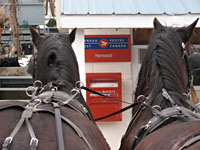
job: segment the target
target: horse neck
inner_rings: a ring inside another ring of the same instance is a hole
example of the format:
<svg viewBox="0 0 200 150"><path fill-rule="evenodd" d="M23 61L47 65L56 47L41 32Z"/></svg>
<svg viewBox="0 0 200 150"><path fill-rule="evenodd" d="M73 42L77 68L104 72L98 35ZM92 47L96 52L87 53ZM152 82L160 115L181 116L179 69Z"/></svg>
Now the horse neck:
<svg viewBox="0 0 200 150"><path fill-rule="evenodd" d="M146 54L143 61L139 74L139 76L135 94L135 100L137 100L138 96L143 95L149 98L146 102L151 106L155 105L159 105L163 109L167 108L172 106L169 101L166 100L162 95L162 88L166 89L168 93L174 100L179 105L185 105L182 102L185 97L182 94L182 92L185 92L187 86L188 80L187 68L184 66L182 69L183 63L181 59L181 50L180 44L181 46L180 40L179 43L175 43L175 47L171 38L166 40L170 43L165 43L165 35L158 36L155 38L157 39L152 39ZM139 111L141 107L144 108L130 125L127 131L124 139L131 140L130 143L132 143L132 138L136 135L138 131L142 126L147 124L147 122L151 119L153 115L151 111L147 108L142 106L137 107L132 110L133 119L135 114L135 113ZM178 42L175 38L174 41ZM127 144L127 142L123 144Z"/></svg>
<svg viewBox="0 0 200 150"><path fill-rule="evenodd" d="M171 33L162 33L159 37L159 35L150 43L148 51L147 50L146 60L144 60L144 64L141 69L138 85L139 85L137 90L136 88L136 98L140 94L148 93L148 96L151 92L151 97L152 101L156 99L160 92L161 93L163 88L167 90L170 94L175 95L183 95L181 94L187 92L188 84L188 75L187 62L186 60L182 58L183 54L183 50L181 46L181 41L178 35L175 35Z"/></svg>
<svg viewBox="0 0 200 150"><path fill-rule="evenodd" d="M139 74L138 82L135 94L135 99L141 95L148 96L149 98L148 102L151 106L155 105L159 105L163 109L172 106L170 102L165 99L162 95L162 88L166 89L168 93L174 100L176 104L188 107L187 103L184 100L185 97L181 94L186 92L188 81L188 76L186 64L183 65L183 61L181 57L181 46L180 41L172 38L168 39L164 39L168 36L160 36L156 36L158 37L151 42L148 49L143 61ZM144 115L148 115L143 118L148 118L151 116L147 113L141 113ZM138 110L138 108L132 110L133 116Z"/></svg>
<svg viewBox="0 0 200 150"><path fill-rule="evenodd" d="M70 78L73 76L67 77L66 75L64 79L62 76L60 76L55 80L51 82L54 82L58 84L58 90L63 91L69 94L73 93L71 91L76 88L80 88L79 87L75 87L77 86L76 83L76 82L80 81L79 78L75 79L76 78ZM81 104L85 105L85 101L81 93L81 92L80 90L80 95L76 98ZM75 77L74 75L73 77Z"/></svg>

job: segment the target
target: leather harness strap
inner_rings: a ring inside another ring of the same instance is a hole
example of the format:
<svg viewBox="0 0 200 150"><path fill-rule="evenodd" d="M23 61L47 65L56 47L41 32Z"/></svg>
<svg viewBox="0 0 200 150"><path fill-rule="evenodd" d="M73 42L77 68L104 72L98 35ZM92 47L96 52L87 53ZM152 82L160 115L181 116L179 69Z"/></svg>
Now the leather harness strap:
<svg viewBox="0 0 200 150"><path fill-rule="evenodd" d="M42 99L43 102L48 103L52 103L54 107L55 114L56 128L57 135L58 149L60 150L64 150L64 143L63 134L62 123L61 119L60 106L63 106L67 105L69 106L73 109L81 113L85 116L86 116L91 120L88 110L79 102L76 100L73 99L78 95L76 94L80 92L78 90L73 96L69 98L69 95L64 92L60 91L56 91L52 90L54 91L48 91L41 94L35 97L37 99ZM94 150L93 149L90 144L87 140L83 134L82 132L81 135L81 136L85 142L88 146L90 150ZM72 127L75 127L74 123L73 125L72 123ZM76 125L76 131L77 129L80 131ZM44 98L46 99L43 99Z"/></svg>
<svg viewBox="0 0 200 150"><path fill-rule="evenodd" d="M25 109L22 114L21 117L16 126L10 135L10 136L5 139L3 144L2 146L2 150L8 150L13 140L13 139L23 124L24 122L25 121L28 128L29 133L31 137L30 145L31 149L32 150L36 150L36 148L38 144L38 140L35 135L32 127L29 121L29 118L31 118L33 113L33 108L34 110L35 105L37 105L37 103L29 103L25 108L22 106L20 107ZM12 105L14 106L2 107L0 110L7 108L9 108L19 106L17 105ZM31 106L33 107L30 107Z"/></svg>
<svg viewBox="0 0 200 150"><path fill-rule="evenodd" d="M153 118L149 120L149 121L146 125L142 126L136 135L131 149L134 149L138 144L144 137L158 129L163 126L172 122L176 120L185 121L199 120L200 118L200 116L199 116L195 114L190 110L186 108L182 107L175 106L164 109L157 114L154 113L154 114ZM151 112L153 113L152 109L155 109L145 103L146 108L150 108ZM194 141L193 139L192 141Z"/></svg>
<svg viewBox="0 0 200 150"><path fill-rule="evenodd" d="M60 109L60 105L57 103L54 102L52 103L54 108L55 114L56 129L57 137L58 146L58 150L65 150L64 146L63 131L61 117Z"/></svg>
<svg viewBox="0 0 200 150"><path fill-rule="evenodd" d="M64 141L63 136L62 121L63 121L72 127L73 130L77 133L80 138L82 138L88 147L88 150L93 150L92 146L84 135L83 133L75 124L65 117L61 115L60 111L60 107L63 106L67 105L73 109L81 113L85 116L86 116L90 119L92 119L90 116L88 111L81 103L74 99L76 95L76 94L71 97L69 97L69 95L64 92L58 91L48 91L36 96L34 94L34 99L31 100L26 107L19 105L14 105L4 106L0 108L0 110L7 109L14 107L19 107L23 109L24 109L21 118L17 124L15 128L9 137L6 138L2 146L2 150L9 150L10 144L11 144L14 137L17 133L21 127L25 120L29 132L31 137L30 145L32 150L37 150L38 140L35 135L33 129L29 120L32 116L33 113L38 112L46 112L51 114L55 116L56 128L58 145L58 149L60 150L64 150ZM46 103L50 103L52 104L54 108L54 112L49 110L42 109L38 109L37 106L42 102Z"/></svg>
<svg viewBox="0 0 200 150"><path fill-rule="evenodd" d="M197 142L200 141L200 135L196 135L198 136L195 136L188 140L179 150L183 150L183 149L188 147Z"/></svg>
<svg viewBox="0 0 200 150"><path fill-rule="evenodd" d="M10 136L5 139L3 145L2 146L2 150L8 150L12 142L14 137L21 127L24 122L25 119L23 118L21 118L18 122L15 128L10 135Z"/></svg>
<svg viewBox="0 0 200 150"><path fill-rule="evenodd" d="M31 146L31 150L36 150L38 144L38 140L35 135L34 131L29 120L30 119L26 119L26 124L28 128L31 138L30 144Z"/></svg>
<svg viewBox="0 0 200 150"><path fill-rule="evenodd" d="M53 102L54 101L58 102L60 106L66 106L66 105L79 112L90 119L90 120L94 120L93 119L90 114L88 110L77 100L74 98L77 96L78 92L73 95L70 98L68 94L62 91L46 91L44 92L34 98L40 99L45 103L50 103L53 98Z"/></svg>
<svg viewBox="0 0 200 150"><path fill-rule="evenodd" d="M146 102L147 98L144 97L145 100L141 103L142 105L135 115L134 115L130 124L128 128L126 133L129 132L130 128L133 126L136 119L142 111L143 110L146 108L151 111L153 115L154 115L152 119L150 119L148 123L144 126L142 126L136 135L133 143L131 149L134 149L138 144L144 137L158 129L163 126L176 120L185 121L200 120L200 116L196 114L190 110L186 108L177 106L174 100L173 99L164 88L162 90L163 94L162 92L163 97L171 103L172 107L167 108L161 111L151 106L147 103ZM196 108L193 106L192 108L198 113L200 112L198 108Z"/></svg>
<svg viewBox="0 0 200 150"><path fill-rule="evenodd" d="M79 137L83 139L83 140L87 145L89 149L87 150L93 150L93 149L89 142L84 135L84 134L77 125L76 125L71 121L65 117L61 115L60 118L61 116L62 121L68 124L69 126L70 124L70 126L76 133ZM51 111L52 110L42 109L37 109L38 114L40 112L41 112L50 114L55 115L55 112Z"/></svg>

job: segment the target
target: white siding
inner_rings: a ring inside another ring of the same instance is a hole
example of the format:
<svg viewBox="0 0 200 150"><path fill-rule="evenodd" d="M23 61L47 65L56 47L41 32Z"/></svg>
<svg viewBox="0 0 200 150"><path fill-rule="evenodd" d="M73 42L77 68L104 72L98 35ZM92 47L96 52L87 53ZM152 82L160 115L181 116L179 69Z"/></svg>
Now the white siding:
<svg viewBox="0 0 200 150"><path fill-rule="evenodd" d="M132 102L132 96L133 92L131 64L131 62L109 62L101 63L103 62L99 63L86 63L85 69L86 68L86 73L102 73L121 72L122 74L122 99L123 101ZM126 130L129 123L131 119L131 109L127 111L122 113L122 121L114 122L97 122L97 124L104 135L112 150L116 150L119 149L121 139ZM109 34L113 35L120 34L130 34L132 30L128 29L85 29L85 35L104 35ZM127 104L122 104L122 108L123 107L127 106Z"/></svg>

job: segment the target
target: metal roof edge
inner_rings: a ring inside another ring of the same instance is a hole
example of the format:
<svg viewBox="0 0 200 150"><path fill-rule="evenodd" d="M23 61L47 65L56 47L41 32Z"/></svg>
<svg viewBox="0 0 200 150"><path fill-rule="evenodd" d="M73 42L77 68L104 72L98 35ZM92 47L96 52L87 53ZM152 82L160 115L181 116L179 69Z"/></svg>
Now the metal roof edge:
<svg viewBox="0 0 200 150"><path fill-rule="evenodd" d="M153 26L153 20L156 16L157 17L163 25L172 26L185 26L193 22L195 19L200 18L200 14L196 14L174 15L175 16L165 14L161 15L116 15L112 14L114 15L61 15L59 20L60 24L59 27L62 28L75 28L73 27L82 28L152 28ZM200 27L200 20L197 25L197 27Z"/></svg>

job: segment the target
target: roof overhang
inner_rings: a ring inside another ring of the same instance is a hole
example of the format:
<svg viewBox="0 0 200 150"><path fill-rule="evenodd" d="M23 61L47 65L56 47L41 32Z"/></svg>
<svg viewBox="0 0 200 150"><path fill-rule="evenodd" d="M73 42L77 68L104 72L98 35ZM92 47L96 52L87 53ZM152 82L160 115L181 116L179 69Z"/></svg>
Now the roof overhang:
<svg viewBox="0 0 200 150"><path fill-rule="evenodd" d="M161 15L118 15L112 14L114 15L61 15L58 20L60 29L61 28L89 28L152 28L153 26L153 20L156 16L160 22L164 25L169 26L185 26L192 23L194 21L198 18L200 17L200 14L193 14L173 15L175 16L169 15L165 15L167 14ZM199 21L196 27L200 27L200 21Z"/></svg>

